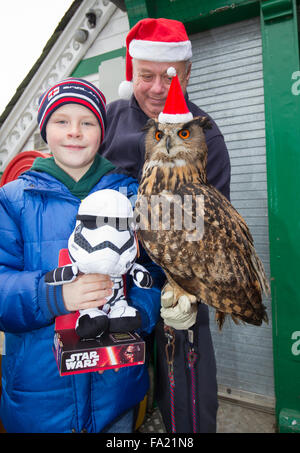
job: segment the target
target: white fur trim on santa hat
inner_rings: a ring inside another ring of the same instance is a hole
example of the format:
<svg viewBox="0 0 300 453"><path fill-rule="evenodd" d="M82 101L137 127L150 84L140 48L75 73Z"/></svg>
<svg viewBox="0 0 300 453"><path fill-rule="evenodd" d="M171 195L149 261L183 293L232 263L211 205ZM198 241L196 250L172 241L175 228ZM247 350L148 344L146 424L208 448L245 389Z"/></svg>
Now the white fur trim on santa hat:
<svg viewBox="0 0 300 453"><path fill-rule="evenodd" d="M171 42L153 41L139 40L133 39L129 45L129 53L132 58L149 61L169 62L176 61L184 61L190 59L192 55L191 41Z"/></svg>
<svg viewBox="0 0 300 453"><path fill-rule="evenodd" d="M130 81L122 81L119 86L118 93L120 98L126 99L130 99L130 98L133 93L133 83Z"/></svg>
<svg viewBox="0 0 300 453"><path fill-rule="evenodd" d="M169 114L161 112L158 117L158 122L163 123L176 123L187 122L193 119L194 118L192 113L190 112L189 112L182 114Z"/></svg>

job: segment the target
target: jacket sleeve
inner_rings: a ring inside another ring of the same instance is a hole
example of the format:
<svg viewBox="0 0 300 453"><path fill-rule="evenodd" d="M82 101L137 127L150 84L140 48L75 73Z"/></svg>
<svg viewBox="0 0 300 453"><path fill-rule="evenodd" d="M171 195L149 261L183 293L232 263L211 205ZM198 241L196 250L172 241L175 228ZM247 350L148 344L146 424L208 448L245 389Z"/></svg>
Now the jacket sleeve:
<svg viewBox="0 0 300 453"><path fill-rule="evenodd" d="M223 136L220 134L207 138L208 156L207 169L207 174L208 182L215 187L230 201L230 189L231 169L229 156L227 148Z"/></svg>
<svg viewBox="0 0 300 453"><path fill-rule="evenodd" d="M133 282L132 278L127 276L127 288L128 302L139 311L142 319L142 326L140 330L143 333L150 334L158 320L161 306L160 299L161 301L161 289L165 282L165 275L162 269L151 260L140 245L140 256L137 262L145 267L151 274L153 281L153 286L149 289L138 288Z"/></svg>
<svg viewBox="0 0 300 453"><path fill-rule="evenodd" d="M0 189L0 217L1 221L0 226L0 330L13 333L23 332L40 328L53 322L55 313L51 313L48 307L55 306L55 302L57 307L56 311L65 311L59 314L66 314L65 308L60 305L62 302L62 297L58 294L47 294L47 289L43 278L44 272L40 270L29 271L24 269L24 247L21 226L21 213L24 208L22 200L16 198L13 203L7 198L5 187Z"/></svg>

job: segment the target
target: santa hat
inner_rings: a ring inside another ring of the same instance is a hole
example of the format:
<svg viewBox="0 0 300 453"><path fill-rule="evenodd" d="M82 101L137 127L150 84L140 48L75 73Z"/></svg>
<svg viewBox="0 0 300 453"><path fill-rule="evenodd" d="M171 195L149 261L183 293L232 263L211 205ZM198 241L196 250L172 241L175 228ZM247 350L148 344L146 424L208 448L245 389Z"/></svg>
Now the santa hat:
<svg viewBox="0 0 300 453"><path fill-rule="evenodd" d="M185 122L189 121L193 119L193 114L189 110L186 103L182 90L175 68L169 67L167 71L168 76L172 78L171 84L169 90L165 105L163 111L159 115L157 120L161 123L178 123Z"/></svg>
<svg viewBox="0 0 300 453"><path fill-rule="evenodd" d="M149 61L166 62L184 61L192 58L192 47L184 26L181 22L175 20L160 18L158 19L149 18L139 21L129 32L126 39L126 81L121 82L119 89L119 96L123 98L129 98L133 92L132 79L133 75L132 62L132 58Z"/></svg>

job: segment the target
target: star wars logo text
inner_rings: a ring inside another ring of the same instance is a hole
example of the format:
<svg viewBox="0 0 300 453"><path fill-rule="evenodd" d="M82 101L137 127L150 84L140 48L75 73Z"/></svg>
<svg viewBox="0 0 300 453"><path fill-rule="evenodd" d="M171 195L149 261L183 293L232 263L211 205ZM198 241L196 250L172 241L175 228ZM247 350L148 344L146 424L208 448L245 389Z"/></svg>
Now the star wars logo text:
<svg viewBox="0 0 300 453"><path fill-rule="evenodd" d="M88 368L96 366L99 360L99 356L96 351L92 351L88 352L83 352L75 353L71 354L70 358L65 360L66 368L67 370L71 370Z"/></svg>

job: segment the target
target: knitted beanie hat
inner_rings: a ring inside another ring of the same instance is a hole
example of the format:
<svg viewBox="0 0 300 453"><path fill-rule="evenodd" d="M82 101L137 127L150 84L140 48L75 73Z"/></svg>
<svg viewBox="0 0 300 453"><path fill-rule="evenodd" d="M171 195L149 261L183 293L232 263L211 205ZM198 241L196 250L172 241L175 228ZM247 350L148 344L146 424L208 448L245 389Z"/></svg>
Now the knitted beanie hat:
<svg viewBox="0 0 300 453"><path fill-rule="evenodd" d="M103 141L106 127L106 99L102 92L91 83L83 79L75 78L69 78L59 82L47 90L40 98L39 103L38 116L37 118L42 138L46 143L46 125L51 115L60 107L66 104L74 103L82 105L90 110L96 117L100 126L101 132L101 142Z"/></svg>
<svg viewBox="0 0 300 453"><path fill-rule="evenodd" d="M132 79L133 74L132 65L132 58L149 61L168 62L172 62L189 60L192 56L192 47L183 23L176 20L161 18L156 19L152 18L147 18L139 21L129 32L126 39L126 80L122 82L119 87L119 96L122 98L129 98L133 92Z"/></svg>

